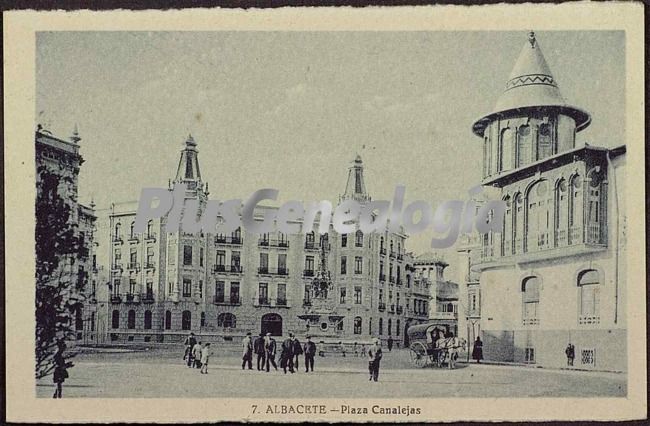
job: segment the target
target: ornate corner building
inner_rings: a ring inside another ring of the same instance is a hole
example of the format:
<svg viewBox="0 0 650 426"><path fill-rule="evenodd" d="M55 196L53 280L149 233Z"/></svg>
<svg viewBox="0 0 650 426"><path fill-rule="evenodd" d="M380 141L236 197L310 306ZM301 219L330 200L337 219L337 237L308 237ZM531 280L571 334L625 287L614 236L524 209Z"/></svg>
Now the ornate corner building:
<svg viewBox="0 0 650 426"><path fill-rule="evenodd" d="M575 345L575 367L626 371L626 346L625 198L624 193L625 145L610 148L588 145L576 136L592 122L589 113L564 101L534 34L530 33L494 111L474 123L473 131L483 142L483 185L496 188L506 206L503 232L481 236L478 247L472 245L471 270L467 268L464 290L468 308L464 319L474 326L480 317L479 332L483 339L485 359L490 360L520 362L550 366L566 366L565 349L569 343Z"/></svg>
<svg viewBox="0 0 650 426"><path fill-rule="evenodd" d="M98 261L102 266L99 280L103 285L101 331L102 340L110 342L179 342L192 330L205 341L227 342L240 340L247 332L285 335L291 332L331 341L368 341L371 336L403 343L408 325L428 321L430 280L416 273L412 255L405 250L407 236L400 232L338 234L332 229L322 237L314 233L286 235L279 232L258 235L239 228L230 234L191 234L183 232L166 232L165 218L150 220L144 233L134 233L137 202L115 203L107 210L98 210ZM181 151L176 177L168 184L171 192L179 182L186 185L185 199L197 199L201 210L209 197L208 184L203 181L199 165L197 144L190 135ZM349 169L346 187L341 199L354 199L362 204L371 200L365 186L362 158L358 155ZM278 209L274 207L257 206L254 217L262 221L265 211ZM332 285L320 288L325 275Z"/></svg>

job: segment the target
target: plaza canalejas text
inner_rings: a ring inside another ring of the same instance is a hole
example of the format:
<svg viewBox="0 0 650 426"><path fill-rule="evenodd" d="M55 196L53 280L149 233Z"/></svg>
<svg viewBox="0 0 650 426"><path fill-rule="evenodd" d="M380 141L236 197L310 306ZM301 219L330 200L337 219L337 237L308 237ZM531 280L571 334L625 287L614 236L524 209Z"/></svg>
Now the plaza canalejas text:
<svg viewBox="0 0 650 426"><path fill-rule="evenodd" d="M147 221L167 215L166 232L177 232L181 226L184 232L194 233L205 232L230 233L242 225L251 232L262 234L272 231L275 222L279 231L288 234L312 231L318 215L318 233L323 234L329 231L329 223L340 234L352 233L358 229L365 233L380 232L388 228L392 232L398 232L401 226L409 234L421 233L431 226L434 232L445 235L444 238L431 238L431 248L446 248L455 244L460 232L469 233L475 230L484 234L491 232L501 233L506 204L500 200L489 200L477 210L475 201L449 200L441 204L434 212L430 204L420 200L412 202L404 207L405 186L396 185L392 204L388 201L370 201L363 204L351 199L342 202L333 210L330 201L311 202L306 206L298 200L287 201L276 210L266 210L260 221L254 215L255 207L264 200L277 200L279 190L269 188L261 189L253 193L243 204L241 199L207 201L205 210L200 213L198 200L185 198L186 186L178 183L173 190L162 188L143 188L139 202L134 232L144 232Z"/></svg>

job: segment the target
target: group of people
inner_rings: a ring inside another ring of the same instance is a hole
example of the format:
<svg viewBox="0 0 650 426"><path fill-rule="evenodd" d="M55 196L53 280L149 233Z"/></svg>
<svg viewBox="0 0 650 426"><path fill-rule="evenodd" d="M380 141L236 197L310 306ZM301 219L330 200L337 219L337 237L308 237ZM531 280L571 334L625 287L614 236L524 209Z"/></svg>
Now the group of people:
<svg viewBox="0 0 650 426"><path fill-rule="evenodd" d="M193 332L189 334L184 343L185 345L185 351L183 359L187 361L187 366L191 368L199 368L201 374L208 374L208 366L210 355L211 357L210 343L203 344L200 340L198 342Z"/></svg>
<svg viewBox="0 0 650 426"><path fill-rule="evenodd" d="M242 369L247 369L252 370L252 364L253 354L256 355L257 370L269 372L271 364L277 372L278 367L275 361L277 350L277 344L271 333L261 334L254 339L252 337L252 333L248 332L242 342L243 355L242 356ZM299 369L299 364L300 356L304 355L305 372L313 372L314 364L314 360L316 353L316 344L311 340L311 336L306 336L306 341L304 345L295 337L293 333L290 333L288 338L283 341L281 345L280 360L280 366L286 375L288 369L291 374Z"/></svg>

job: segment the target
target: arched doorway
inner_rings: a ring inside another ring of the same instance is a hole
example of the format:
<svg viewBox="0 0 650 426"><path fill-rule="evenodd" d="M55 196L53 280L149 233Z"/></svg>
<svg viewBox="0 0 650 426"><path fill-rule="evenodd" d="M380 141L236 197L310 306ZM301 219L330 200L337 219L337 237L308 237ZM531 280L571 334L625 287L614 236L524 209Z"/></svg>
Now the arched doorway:
<svg viewBox="0 0 650 426"><path fill-rule="evenodd" d="M270 313L262 316L261 323L261 332L264 334L269 333L273 336L282 336L282 319L280 315L274 313Z"/></svg>
<svg viewBox="0 0 650 426"><path fill-rule="evenodd" d="M405 325L404 324L403 342L404 340L403 346L406 348L408 348L410 344L408 333L408 329L410 326L410 322L407 321Z"/></svg>

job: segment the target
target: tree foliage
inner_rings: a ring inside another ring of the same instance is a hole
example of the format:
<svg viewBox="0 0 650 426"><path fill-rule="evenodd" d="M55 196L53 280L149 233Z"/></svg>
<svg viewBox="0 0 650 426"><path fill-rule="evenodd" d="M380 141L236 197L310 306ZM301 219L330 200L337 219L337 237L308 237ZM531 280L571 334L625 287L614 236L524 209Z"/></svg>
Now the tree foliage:
<svg viewBox="0 0 650 426"><path fill-rule="evenodd" d="M36 366L35 371L37 379L51 373L54 367L53 358L57 348L57 342L62 339L67 340L73 336L75 313L83 307L84 297L83 289L84 281L77 273L78 264L83 258L84 241L79 236L73 208L77 206L75 202L65 189L73 184L72 177L58 175L50 171L44 166L37 168L36 224L35 228L36 280L35 314L36 320Z"/></svg>

